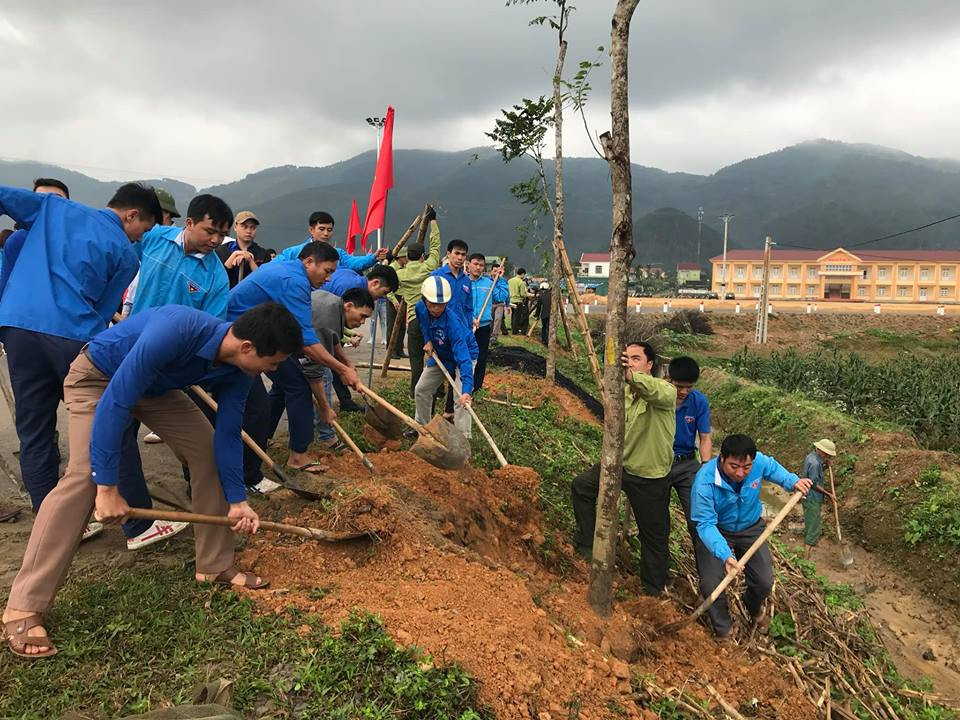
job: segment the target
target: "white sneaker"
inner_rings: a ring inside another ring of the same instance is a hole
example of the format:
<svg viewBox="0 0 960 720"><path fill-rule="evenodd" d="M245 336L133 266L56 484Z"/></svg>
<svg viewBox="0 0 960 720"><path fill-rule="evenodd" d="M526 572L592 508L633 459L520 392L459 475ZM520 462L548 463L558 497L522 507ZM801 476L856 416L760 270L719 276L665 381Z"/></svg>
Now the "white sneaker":
<svg viewBox="0 0 960 720"><path fill-rule="evenodd" d="M144 437L144 442L150 444L156 444L164 442L160 436L153 432L148 432Z"/></svg>
<svg viewBox="0 0 960 720"><path fill-rule="evenodd" d="M174 522L155 520L148 529L132 538L127 538L127 546L128 550L136 550L169 538L184 530L190 524L185 522Z"/></svg>
<svg viewBox="0 0 960 720"><path fill-rule="evenodd" d="M81 537L81 541L85 541L103 532L104 527L103 524L99 522L89 522L86 526Z"/></svg>
<svg viewBox="0 0 960 720"><path fill-rule="evenodd" d="M265 495L283 487L280 483L276 482L265 477L263 477L260 482L250 488L256 493Z"/></svg>

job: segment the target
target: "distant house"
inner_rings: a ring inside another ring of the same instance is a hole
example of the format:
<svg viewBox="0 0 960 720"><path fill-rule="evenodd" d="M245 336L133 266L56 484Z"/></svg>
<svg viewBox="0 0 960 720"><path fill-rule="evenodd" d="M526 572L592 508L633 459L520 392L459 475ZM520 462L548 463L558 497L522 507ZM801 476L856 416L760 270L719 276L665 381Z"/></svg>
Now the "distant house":
<svg viewBox="0 0 960 720"><path fill-rule="evenodd" d="M610 253L582 253L580 259L578 273L580 277L602 279L607 279L609 276L610 260Z"/></svg>
<svg viewBox="0 0 960 720"><path fill-rule="evenodd" d="M701 268L698 263L678 263L676 268L677 272L677 281L678 285L683 285L692 282L700 282L702 278Z"/></svg>
<svg viewBox="0 0 960 720"><path fill-rule="evenodd" d="M665 278L668 274L661 264L657 263L644 263L636 267L636 276L638 279L653 278Z"/></svg>

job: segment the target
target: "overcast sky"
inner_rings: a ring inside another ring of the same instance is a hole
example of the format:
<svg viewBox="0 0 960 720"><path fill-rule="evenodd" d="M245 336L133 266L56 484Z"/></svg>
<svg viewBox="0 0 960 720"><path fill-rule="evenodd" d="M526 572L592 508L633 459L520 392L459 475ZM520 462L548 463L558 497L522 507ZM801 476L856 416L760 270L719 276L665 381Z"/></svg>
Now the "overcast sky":
<svg viewBox="0 0 960 720"><path fill-rule="evenodd" d="M549 29L527 26L528 18L552 11L553 2L506 8L504 0L314 0L310 2L124 1L0 0L0 82L6 102L0 129L0 158L50 161L105 179L169 175L201 186L236 179L249 172L280 164L326 165L373 147L374 133L363 120L396 106L395 147L455 150L489 144L484 135L503 106L549 92L557 41ZM674 171L710 173L727 164L812 138L876 143L927 156L960 158L960 81L960 3L953 0L773 0L643 0L632 21L630 86L633 162ZM568 69L608 44L613 0L577 0L569 35ZM588 120L595 134L609 127L609 62L594 73ZM568 115L565 155L592 154L581 124Z"/></svg>

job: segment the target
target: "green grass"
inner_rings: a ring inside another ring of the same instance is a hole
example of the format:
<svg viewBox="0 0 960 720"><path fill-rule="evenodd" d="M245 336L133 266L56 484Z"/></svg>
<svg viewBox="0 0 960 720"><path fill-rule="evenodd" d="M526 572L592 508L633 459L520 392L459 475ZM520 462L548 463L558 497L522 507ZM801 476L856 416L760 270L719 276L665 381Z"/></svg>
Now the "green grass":
<svg viewBox="0 0 960 720"><path fill-rule="evenodd" d="M938 465L931 465L918 476L914 493L921 496L911 508L904 522L904 540L914 546L922 542L933 542L954 550L960 548L960 491L955 483L943 482L944 478Z"/></svg>
<svg viewBox="0 0 960 720"><path fill-rule="evenodd" d="M266 717L308 716L351 720L355 718L422 718L476 720L493 716L477 705L475 685L458 665L436 666L419 651L397 647L374 616L355 612L335 634L315 617L289 612L286 616L254 615L251 602L231 592L195 584L190 566L167 569L138 566L132 571L96 571L68 583L49 616L50 629L61 652L53 659L21 663L5 651L0 662L0 716L33 719L57 717L69 711L93 718L107 718L188 702L196 685L219 677L233 682L234 708L251 717L255 707Z"/></svg>

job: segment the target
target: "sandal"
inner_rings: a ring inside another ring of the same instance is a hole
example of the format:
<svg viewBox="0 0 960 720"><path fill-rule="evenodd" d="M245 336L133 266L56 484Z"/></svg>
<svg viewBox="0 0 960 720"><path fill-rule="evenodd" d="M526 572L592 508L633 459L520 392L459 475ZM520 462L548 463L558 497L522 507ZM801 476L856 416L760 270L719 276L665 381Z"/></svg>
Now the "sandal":
<svg viewBox="0 0 960 720"><path fill-rule="evenodd" d="M288 468L299 471L315 475L324 475L329 469L327 465L318 461L314 461L298 467L296 466L287 465Z"/></svg>
<svg viewBox="0 0 960 720"><path fill-rule="evenodd" d="M57 654L58 650L52 643L46 633L39 636L29 636L27 631L43 624L41 614L35 613L26 617L4 623L4 636L12 653L19 657L29 659L36 659L50 657ZM49 647L46 652L29 654L24 651L27 646L40 647Z"/></svg>
<svg viewBox="0 0 960 720"><path fill-rule="evenodd" d="M215 576L212 581L215 584L225 585L236 588L240 587L251 590L261 589L267 587L270 581L262 578L253 573L241 571L235 566L231 566ZM239 584L232 582L233 578L238 575L243 575L244 579L243 583Z"/></svg>

